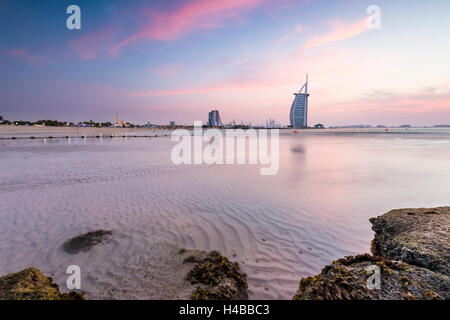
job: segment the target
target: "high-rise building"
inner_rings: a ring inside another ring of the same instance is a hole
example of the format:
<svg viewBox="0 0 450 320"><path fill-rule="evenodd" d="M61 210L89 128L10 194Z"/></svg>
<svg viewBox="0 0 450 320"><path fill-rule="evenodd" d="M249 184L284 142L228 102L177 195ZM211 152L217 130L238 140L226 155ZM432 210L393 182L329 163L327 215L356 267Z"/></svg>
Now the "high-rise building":
<svg viewBox="0 0 450 320"><path fill-rule="evenodd" d="M270 129L277 128L278 128L282 125L277 124L274 119L268 118L270 119L266 120L266 128Z"/></svg>
<svg viewBox="0 0 450 320"><path fill-rule="evenodd" d="M209 112L208 117L208 126L213 127L222 127L223 125L218 110L213 110Z"/></svg>
<svg viewBox="0 0 450 320"><path fill-rule="evenodd" d="M293 128L302 128L307 127L308 105L308 96L309 98L308 89L308 76L307 74L305 84L303 85L298 93L294 93L295 97L291 107L290 116L290 123Z"/></svg>

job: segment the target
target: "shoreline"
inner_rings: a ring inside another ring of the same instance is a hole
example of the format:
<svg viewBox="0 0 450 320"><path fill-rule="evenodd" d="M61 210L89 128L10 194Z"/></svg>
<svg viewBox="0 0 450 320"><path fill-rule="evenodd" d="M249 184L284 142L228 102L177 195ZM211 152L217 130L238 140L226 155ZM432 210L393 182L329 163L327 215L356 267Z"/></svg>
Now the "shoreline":
<svg viewBox="0 0 450 320"><path fill-rule="evenodd" d="M21 136L32 135L58 134L63 135L89 135L93 136L101 134L108 135L113 135L134 134L141 135L147 133L171 132L178 128L117 128L95 127L64 127L50 126L44 127L30 126L0 125L0 138L9 138L13 135L17 135ZM279 129L281 134L289 134L301 136L302 133L315 134L342 133L340 134L406 134L427 133L431 134L438 133L450 134L450 128L445 127L441 128L429 127L413 127L408 129L393 127L395 128L343 128L307 129L300 129L296 132L291 128L283 128ZM192 130L192 127L180 127L187 130ZM227 130L231 128L222 128L222 130ZM265 128L254 128L256 130Z"/></svg>
<svg viewBox="0 0 450 320"><path fill-rule="evenodd" d="M69 134L78 135L84 134L85 135L96 135L100 134L111 135L111 134L116 135L126 133L160 132L167 132L172 131L168 129L152 128L105 128L83 127L46 127L24 126L4 125L0 125L0 137L7 135L25 135L36 134L40 135L49 134L58 134L65 135Z"/></svg>

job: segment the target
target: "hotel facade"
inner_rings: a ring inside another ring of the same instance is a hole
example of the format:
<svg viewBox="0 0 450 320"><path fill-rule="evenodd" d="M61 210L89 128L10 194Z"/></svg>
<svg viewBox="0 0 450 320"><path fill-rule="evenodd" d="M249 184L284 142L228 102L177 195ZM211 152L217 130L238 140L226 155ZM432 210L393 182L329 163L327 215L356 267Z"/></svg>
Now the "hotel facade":
<svg viewBox="0 0 450 320"><path fill-rule="evenodd" d="M308 96L309 98L308 89L308 75L306 81L298 93L294 93L295 97L291 107L290 116L290 123L293 128L303 128L307 127L308 111Z"/></svg>
<svg viewBox="0 0 450 320"><path fill-rule="evenodd" d="M221 120L220 115L218 110L212 110L208 115L208 126L213 127L222 127L223 125L223 124Z"/></svg>

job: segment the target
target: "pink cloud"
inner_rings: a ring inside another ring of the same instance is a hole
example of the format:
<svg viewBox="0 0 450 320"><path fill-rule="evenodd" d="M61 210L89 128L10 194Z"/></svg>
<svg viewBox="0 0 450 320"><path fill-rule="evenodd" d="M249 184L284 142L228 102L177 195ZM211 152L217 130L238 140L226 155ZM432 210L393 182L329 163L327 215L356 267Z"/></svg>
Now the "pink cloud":
<svg viewBox="0 0 450 320"><path fill-rule="evenodd" d="M128 93L128 96L141 97L143 101L151 101L152 97L167 97L167 101L178 101L182 95L183 103L190 103L201 107L205 104L217 104L230 117L252 118L252 120L261 121L265 120L254 116L256 110L265 117L271 116L284 123L288 123L288 114L292 100L292 93L298 90L305 73L309 71L311 83L310 118L312 123L322 122L328 125L364 123L378 121L382 124L421 123L419 115L430 121L439 114L450 114L450 92L447 88L421 90L410 88L410 93L399 93L396 80L388 83L379 81L386 77L395 61L391 56L378 51L341 47L336 48L322 48L313 52L301 50L286 56L273 57L269 60L256 63L248 63L238 68L226 77L213 83L195 86L180 87L166 90L151 90ZM370 91L374 88L392 88L393 91ZM363 92L374 92L362 96ZM328 59L331 55L335 59Z"/></svg>
<svg viewBox="0 0 450 320"><path fill-rule="evenodd" d="M268 81L246 82L240 82L229 79L228 80L220 81L216 82L214 85L197 87L195 88L178 88L170 90L148 90L132 92L127 95L134 97L144 97L167 96L189 95L200 94L204 94L221 92L225 92L228 94L240 92L244 92L250 94L254 93L258 93L262 90L268 91L269 90L273 90L277 85L279 86L280 84Z"/></svg>
<svg viewBox="0 0 450 320"><path fill-rule="evenodd" d="M41 68L46 66L44 65L51 63L51 60L46 57L31 54L27 53L24 49L14 49L16 50L11 50L6 52L8 55L26 64L33 66L39 67Z"/></svg>
<svg viewBox="0 0 450 320"><path fill-rule="evenodd" d="M131 96L140 97L144 97L165 96L188 95L193 94L198 94L216 92L221 91L225 91L231 88L227 86L219 86L217 87L209 87L189 89L185 89L163 90L151 90L135 92L130 94Z"/></svg>
<svg viewBox="0 0 450 320"><path fill-rule="evenodd" d="M301 24L297 24L294 29L295 30L292 30L288 33L275 42L278 44L280 44L294 37L298 34L303 32L308 29L310 28Z"/></svg>
<svg viewBox="0 0 450 320"><path fill-rule="evenodd" d="M378 124L396 125L408 123L420 125L428 125L444 123L450 114L450 91L444 91L440 92L436 91L430 92L425 89L423 90L418 90L414 93L400 93L376 91L364 97L357 99L345 101L336 101L333 105L320 103L315 106L311 115L312 118L325 122L329 121L333 124L354 124L362 122L373 122L378 121Z"/></svg>
<svg viewBox="0 0 450 320"><path fill-rule="evenodd" d="M331 32L323 35L313 37L308 40L304 47L305 49L309 49L315 47L321 46L325 44L342 40L353 37L362 33L368 30L367 21L367 17L358 21L351 23L344 23L338 20L333 20L329 22L331 26L332 30Z"/></svg>
<svg viewBox="0 0 450 320"><path fill-rule="evenodd" d="M195 0L184 4L175 11L166 13L149 11L150 22L143 26L140 30L124 40L116 44L111 50L111 54L117 55L122 47L143 39L152 40L172 40L177 39L196 30L217 28L223 24L226 20L239 18L241 12L248 10L262 3L263 0Z"/></svg>
<svg viewBox="0 0 450 320"><path fill-rule="evenodd" d="M68 46L69 50L79 56L82 60L86 60L93 59L103 52L107 52L107 48L113 45L114 41L114 35L116 31L114 28L104 28L94 33L88 34L75 39L68 42Z"/></svg>
<svg viewBox="0 0 450 320"><path fill-rule="evenodd" d="M445 110L450 111L450 91L446 92L438 92L429 88L426 88L422 90L418 90L418 93L410 94L397 94L389 92L381 93L383 92L376 92L379 96L372 95L373 98L365 101L374 107L378 107L379 111L402 111L408 113L421 113L433 111Z"/></svg>

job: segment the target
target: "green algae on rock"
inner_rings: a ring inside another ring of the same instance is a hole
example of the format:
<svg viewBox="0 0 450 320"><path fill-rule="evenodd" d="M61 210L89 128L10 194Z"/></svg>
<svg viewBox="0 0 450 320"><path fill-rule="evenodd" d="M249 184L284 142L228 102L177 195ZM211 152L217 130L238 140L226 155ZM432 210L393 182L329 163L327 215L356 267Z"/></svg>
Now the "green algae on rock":
<svg viewBox="0 0 450 320"><path fill-rule="evenodd" d="M61 293L57 284L53 282L51 278L47 277L36 268L32 267L23 270L19 272L10 274L0 277L0 300L84 300L83 294L76 292Z"/></svg>
<svg viewBox="0 0 450 320"><path fill-rule="evenodd" d="M192 299L197 300L248 300L248 292L247 275L241 272L240 268L237 262L231 262L228 258L223 256L218 251L213 251L197 255L193 255L186 258L184 263L197 263L187 276L187 280L191 281L191 284L196 284L198 285L192 294Z"/></svg>
<svg viewBox="0 0 450 320"><path fill-rule="evenodd" d="M80 252L85 252L90 250L94 246L107 240L110 235L112 235L112 231L107 230L103 230L99 229L101 230L92 231L75 237L67 241L63 244L63 248L67 253L72 254L76 254Z"/></svg>

